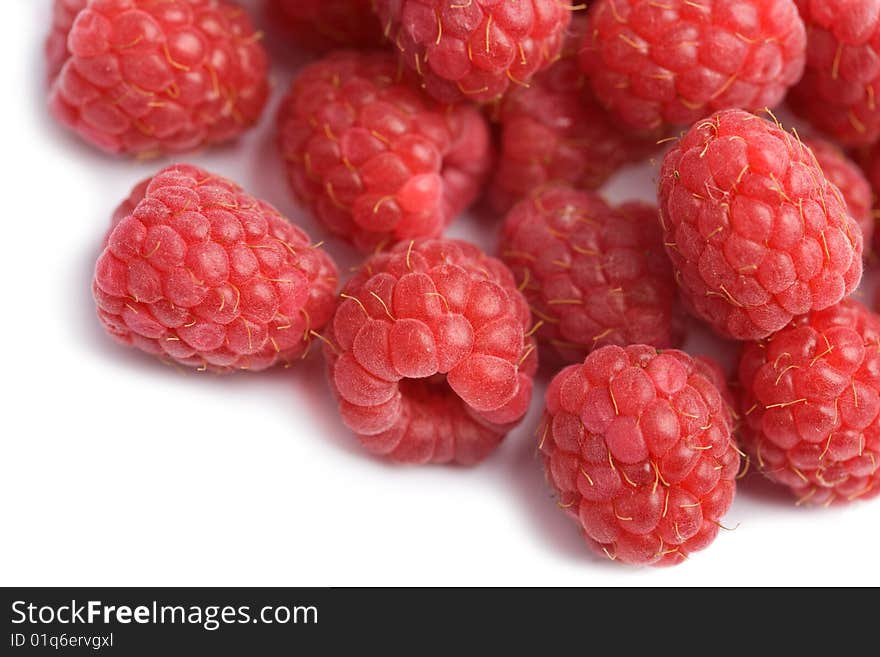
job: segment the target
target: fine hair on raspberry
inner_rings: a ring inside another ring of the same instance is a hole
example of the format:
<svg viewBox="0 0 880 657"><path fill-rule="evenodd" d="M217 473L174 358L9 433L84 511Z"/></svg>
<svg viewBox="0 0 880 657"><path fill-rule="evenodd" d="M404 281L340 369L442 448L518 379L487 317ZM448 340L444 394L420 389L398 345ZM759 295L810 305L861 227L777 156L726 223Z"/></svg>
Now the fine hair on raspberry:
<svg viewBox="0 0 880 657"><path fill-rule="evenodd" d="M788 89L798 81L804 68L806 45L804 25L792 0L596 0L589 9L589 24L580 59L597 98L627 125L638 130L651 130L666 126L687 125L715 111L730 108L753 110L774 106L782 101Z"/></svg>
<svg viewBox="0 0 880 657"><path fill-rule="evenodd" d="M279 363L288 364L306 353L315 332L321 329L333 313L338 271L329 256L271 206L247 194L235 183L193 166L180 164L168 167L136 187L116 213L97 264L92 288L101 325L118 341L166 360L202 370L221 372L236 370L261 370Z"/></svg>
<svg viewBox="0 0 880 657"><path fill-rule="evenodd" d="M813 125L846 147L870 146L880 138L880 109L876 100L880 91L880 68L876 65L880 53L880 8L874 0L845 2L838 0L797 0L797 5L807 29L807 59L804 74L789 96L788 104L796 113L810 121Z"/></svg>
<svg viewBox="0 0 880 657"><path fill-rule="evenodd" d="M501 262L482 253L477 247L460 240L426 240L405 242L370 258L344 287L336 312L325 332L325 349L330 384L337 398L342 419L368 451L405 463L446 463L473 464L485 459L528 410L537 360L529 310L508 269Z"/></svg>
<svg viewBox="0 0 880 657"><path fill-rule="evenodd" d="M676 288L671 265L664 251L656 206L633 201L613 209L596 193L576 191L564 185L537 190L532 196L514 206L504 222L499 252L514 274L530 305L538 326L537 336L557 352L566 363L582 361L589 351L607 344L647 343L662 348L677 346L679 336L673 321L676 298Z"/></svg>
<svg viewBox="0 0 880 657"><path fill-rule="evenodd" d="M803 142L812 152L825 176L840 192L849 213L859 226L862 232L865 257L869 253L874 233L873 194L870 184L857 164L835 143L817 136L804 137Z"/></svg>
<svg viewBox="0 0 880 657"><path fill-rule="evenodd" d="M258 121L268 96L268 59L246 11L230 0L55 0L53 28L46 45L51 83L48 102L54 118L106 153L148 156L192 150L199 147L233 139Z"/></svg>
<svg viewBox="0 0 880 657"><path fill-rule="evenodd" d="M880 318L852 298L828 308L796 318L791 324L767 339L744 345L739 367L743 444L751 456L753 464L769 479L789 488L800 503L828 505L875 497L880 493Z"/></svg>
<svg viewBox="0 0 880 657"><path fill-rule="evenodd" d="M863 232L849 213L841 193L826 177L810 149L778 124L739 110L724 110L696 123L664 157L659 178L659 204L666 245L685 304L721 335L741 340L759 340L786 326L795 316L829 307L854 291L862 277Z"/></svg>
<svg viewBox="0 0 880 657"><path fill-rule="evenodd" d="M553 378L546 394L546 410L537 433L548 482L558 496L558 504L577 522L589 546L609 559L635 565L674 565L713 542L734 496L740 457L732 437L732 413L723 376L716 365L676 350L660 351L647 345L605 346L589 354L582 364L568 366Z"/></svg>
<svg viewBox="0 0 880 657"><path fill-rule="evenodd" d="M551 64L558 57L571 17L571 7L558 0L531 0L505 1L467 0L460 2L445 0L374 0L374 6L386 35L399 52L400 61L416 73L427 93L445 103L469 100L483 103L499 100L510 88L527 85L535 73Z"/></svg>
<svg viewBox="0 0 880 657"><path fill-rule="evenodd" d="M278 119L278 141L292 189L298 200L331 230L366 252L398 241L439 236L447 224L476 199L489 172L492 156L488 123L476 108L465 104L452 107L442 106L419 91L391 53L338 51L307 66L299 73L283 103Z"/></svg>

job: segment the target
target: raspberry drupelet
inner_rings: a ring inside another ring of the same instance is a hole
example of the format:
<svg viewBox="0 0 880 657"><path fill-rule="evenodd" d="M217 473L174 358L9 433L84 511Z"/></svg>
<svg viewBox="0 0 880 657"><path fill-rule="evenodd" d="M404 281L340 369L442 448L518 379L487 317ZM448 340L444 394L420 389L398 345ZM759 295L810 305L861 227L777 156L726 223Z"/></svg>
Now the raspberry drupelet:
<svg viewBox="0 0 880 657"><path fill-rule="evenodd" d="M536 335L561 356L565 363L581 362L589 351L607 344L645 343L664 348L677 345L679 336L673 322L676 288L671 265L665 253L656 207L632 201L613 210L596 193L576 191L568 187L552 187L541 190L514 206L505 221L499 251L502 258L511 269L532 310L539 328Z"/></svg>
<svg viewBox="0 0 880 657"><path fill-rule="evenodd" d="M538 432L548 482L558 495L558 503L578 523L589 546L613 560L636 565L675 565L692 553L706 547L716 538L721 519L732 503L741 459L731 435L732 414L722 373L715 365L675 350L661 352L644 344L624 347L606 346L591 353L582 363L564 368L552 381L546 394L546 410Z"/></svg>
<svg viewBox="0 0 880 657"><path fill-rule="evenodd" d="M872 210L873 196L871 186L859 166L847 157L843 150L834 143L819 137L811 136L803 139L803 143L810 148L828 181L838 188L842 195L849 213L858 224L862 231L865 254L869 251L874 232L874 219Z"/></svg>
<svg viewBox="0 0 880 657"><path fill-rule="evenodd" d="M450 103L465 100L488 102L499 100L510 87L527 85L534 74L549 65L558 57L571 17L571 8L558 0L519 0L515 2L492 0L374 0L374 6L386 35L397 47L401 61L418 75L425 90L441 102Z"/></svg>
<svg viewBox="0 0 880 657"><path fill-rule="evenodd" d="M636 129L656 129L666 125L687 125L718 110L732 108L755 110L776 105L799 79L804 67L806 42L804 25L792 0L599 0L590 7L588 30L581 59L597 98L625 123Z"/></svg>
<svg viewBox="0 0 880 657"><path fill-rule="evenodd" d="M759 470L770 479L791 489L801 503L828 505L875 497L880 491L880 318L855 300L848 299L829 308L799 317L788 326L765 340L745 345L739 366L743 443Z"/></svg>
<svg viewBox="0 0 880 657"><path fill-rule="evenodd" d="M877 199L880 198L880 142L872 147L863 150L860 154L858 159L867 180L871 188L873 205L871 211L872 222L876 224L877 217L880 212L880 208L877 207ZM873 232L873 246L876 251L880 253L880 231L875 229ZM870 247L866 243L866 249Z"/></svg>
<svg viewBox="0 0 880 657"><path fill-rule="evenodd" d="M796 0L807 31L807 55L806 66L802 79L792 90L788 102L794 111L808 120L816 127L845 146L867 146L877 141L880 136L880 110L875 99L880 95L880 68L876 65L880 52L880 4L875 0L848 2L836 0Z"/></svg>
<svg viewBox="0 0 880 657"><path fill-rule="evenodd" d="M610 115L593 96L588 81L580 69L577 54L581 47L587 23L585 15L575 14L560 60L534 77L528 87L518 86L510 90L501 103L498 112L501 138L497 169L492 181L489 198L493 209L500 213L506 212L518 201L527 197L532 190L551 183L568 183L578 189L596 189L624 165L647 157L658 150L657 141L661 135L637 136Z"/></svg>
<svg viewBox="0 0 880 657"><path fill-rule="evenodd" d="M330 384L338 400L343 420L368 451L405 463L445 463L474 464L484 459L528 410L537 360L528 304L516 288L510 271L499 261L483 254L477 247L463 241L427 239L403 243L370 258L345 287L334 317L328 326L324 348Z"/></svg>
<svg viewBox="0 0 880 657"><path fill-rule="evenodd" d="M336 47L367 48L380 47L385 39L377 18L372 11L372 0L266 0L269 16L284 28L293 39L296 45L315 51L325 51Z"/></svg>
<svg viewBox="0 0 880 657"><path fill-rule="evenodd" d="M321 329L333 313L338 271L327 253L312 245L307 235L280 215L272 206L249 195L233 182L190 165L172 165L138 186L118 209L97 264L92 288L100 320L107 332L121 343L187 366L221 372L236 370L260 370L304 355L314 332Z"/></svg>
<svg viewBox="0 0 880 657"><path fill-rule="evenodd" d="M776 124L740 110L725 110L695 124L664 157L659 180L659 205L667 252L672 261L683 299L695 315L709 323L721 335L741 340L760 340L785 326L795 316L832 306L854 290L861 279L863 242L861 229L848 213L840 191L826 179L811 150Z"/></svg>
<svg viewBox="0 0 880 657"><path fill-rule="evenodd" d="M73 0L56 0L55 18L47 46L49 69L54 74L49 93L50 110L57 120L95 146L109 153L145 156L185 151L235 138L258 120L268 95L268 59L248 16L239 6L226 0L88 0L78 3ZM61 49L61 31L77 6L81 6L66 34L66 49Z"/></svg>
<svg viewBox="0 0 880 657"><path fill-rule="evenodd" d="M330 229L364 251L371 251L380 245L422 237L437 237L453 218L475 200L489 171L492 156L488 123L476 108L465 105L447 107L435 102L412 85L392 54L339 51L306 67L295 80L279 114L279 146L287 166L288 179L298 200Z"/></svg>
<svg viewBox="0 0 880 657"><path fill-rule="evenodd" d="M87 5L88 0L53 0L52 9L52 20L49 34L46 39L44 46L46 58L48 79L50 82L58 75L70 53L67 46L68 35L76 17Z"/></svg>

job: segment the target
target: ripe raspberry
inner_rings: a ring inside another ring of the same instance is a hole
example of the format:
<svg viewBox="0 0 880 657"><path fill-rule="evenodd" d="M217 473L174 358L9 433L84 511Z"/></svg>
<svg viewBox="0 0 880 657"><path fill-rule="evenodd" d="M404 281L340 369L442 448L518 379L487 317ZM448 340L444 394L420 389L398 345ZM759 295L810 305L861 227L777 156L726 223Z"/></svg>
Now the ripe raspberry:
<svg viewBox="0 0 880 657"><path fill-rule="evenodd" d="M269 13L273 20L283 25L298 45L317 51L329 50L335 47L370 48L382 46L384 39L377 17L372 11L371 0L267 0Z"/></svg>
<svg viewBox="0 0 880 657"><path fill-rule="evenodd" d="M58 72L50 87L50 108L56 119L99 148L110 153L146 155L187 150L236 137L259 118L268 94L266 55L246 13L240 7L225 0L87 0L86 4L68 0L56 0L55 20L47 49L50 70ZM66 38L67 53L60 50L61 31L78 5L85 6L78 12Z"/></svg>
<svg viewBox="0 0 880 657"><path fill-rule="evenodd" d="M50 82L58 75L70 53L67 47L67 37L78 13L84 9L89 0L54 0L52 8L52 25L44 46L47 64L48 78Z"/></svg>
<svg viewBox="0 0 880 657"><path fill-rule="evenodd" d="M582 363L564 368L552 381L546 395L546 410L539 432L548 483L559 494L559 504L580 524L588 545L612 559L632 564L672 565L683 561L690 553L707 547L716 537L720 520L732 503L740 460L731 436L731 411L725 399L726 386L717 366L675 350L661 352L644 344L625 347L607 346L592 352Z"/></svg>
<svg viewBox="0 0 880 657"><path fill-rule="evenodd" d="M581 60L597 98L626 123L638 129L655 129L664 125L689 124L717 110L729 108L759 109L780 103L789 87L798 81L804 68L806 37L803 23L792 0L664 0L598 0L590 9L590 27Z"/></svg>
<svg viewBox="0 0 880 657"><path fill-rule="evenodd" d="M803 77L790 93L789 106L818 128L847 146L868 145L880 139L880 112L875 101L875 94L880 93L880 69L876 63L880 54L880 5L876 1L864 2L842 2L838 0L796 0L807 31L807 61Z"/></svg>
<svg viewBox="0 0 880 657"><path fill-rule="evenodd" d="M874 231L874 220L872 210L873 197L870 185L860 168L834 143L817 137L803 139L803 143L811 149L826 178L838 188L842 195L849 213L861 228L864 245L870 245Z"/></svg>
<svg viewBox="0 0 880 657"><path fill-rule="evenodd" d="M328 328L326 350L330 383L337 397L343 420L368 450L402 463L475 463L485 458L526 412L532 393L532 377L537 366L534 339L527 334L531 317L525 300L515 287L511 273L500 261L486 256L471 244L453 240L422 240L399 244L390 250L373 256L345 286L342 299Z"/></svg>
<svg viewBox="0 0 880 657"><path fill-rule="evenodd" d="M676 290L671 265L664 251L656 207L640 203L627 203L614 211L595 193L574 191L566 186L544 189L516 205L506 218L499 250L504 261L512 270L540 326L537 337L553 346L566 363L581 362L589 351L608 344L648 343L660 347L669 347L678 342L672 319Z"/></svg>
<svg viewBox="0 0 880 657"><path fill-rule="evenodd" d="M869 149L865 149L859 156L859 161L861 165L865 176L871 187L874 204L871 212L872 222L876 222L876 218L880 209L877 208L876 200L880 194L880 160L880 142ZM876 251L880 252L880 231L873 230L873 244Z"/></svg>
<svg viewBox="0 0 880 657"><path fill-rule="evenodd" d="M561 59L535 77L529 86L512 88L502 101L498 116L501 128L501 150L490 194L490 201L495 212L505 213L518 201L526 197L534 190L549 183L564 182L580 189L596 189L623 165L645 158L658 149L656 142L659 134L643 138L622 127L595 99L579 66L576 56L581 46L587 18L575 16Z"/></svg>
<svg viewBox="0 0 880 657"><path fill-rule="evenodd" d="M122 343L189 366L220 371L239 369L260 370L305 354L311 331L320 329L332 316L337 276L336 267L326 253L310 245L308 235L282 217L271 205L252 197L230 181L187 164L168 167L135 188L130 198L119 207L96 268L93 290L99 318L107 331Z"/></svg>
<svg viewBox="0 0 880 657"><path fill-rule="evenodd" d="M490 0L375 0L374 6L386 35L399 47L401 60L421 77L423 86L430 95L445 103L451 103L464 99L489 103L502 97L511 84L526 85L535 73L549 65L558 57L571 16L571 9L557 0L523 0L512 2Z"/></svg>
<svg viewBox="0 0 880 657"><path fill-rule="evenodd" d="M742 434L744 444L761 471L771 480L789 487L802 503L829 504L873 497L880 493L880 333L880 318L856 301L848 299L827 309L799 317L782 330L762 342L746 344L739 366L744 423Z"/></svg>
<svg viewBox="0 0 880 657"><path fill-rule="evenodd" d="M468 106L444 107L420 93L401 78L401 72L393 56L387 53L338 52L306 67L294 82L279 115L279 146L286 161L288 177L296 197L333 231L368 252L380 244L421 237L434 237L477 196L490 167L491 149L488 125L477 109Z"/></svg>
<svg viewBox="0 0 880 657"><path fill-rule="evenodd" d="M671 257L683 298L697 316L708 322L722 335L742 340L760 339L784 327L794 316L831 306L855 289L862 275L862 233L855 221L849 216L839 191L825 178L811 151L779 126L740 110L725 110L694 125L663 160L659 184L660 215L668 253Z"/></svg>

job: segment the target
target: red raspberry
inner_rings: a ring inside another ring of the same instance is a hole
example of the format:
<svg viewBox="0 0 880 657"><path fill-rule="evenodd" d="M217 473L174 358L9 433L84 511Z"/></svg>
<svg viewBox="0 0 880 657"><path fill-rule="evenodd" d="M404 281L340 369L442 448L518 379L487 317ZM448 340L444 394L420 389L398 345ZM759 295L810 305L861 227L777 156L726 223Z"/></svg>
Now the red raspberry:
<svg viewBox="0 0 880 657"><path fill-rule="evenodd" d="M487 123L477 109L467 106L443 107L403 81L394 56L384 53L367 54L347 51L335 53L306 67L294 82L279 115L279 145L287 164L288 177L296 197L333 231L368 252L383 243L439 235L447 224L477 197L490 166L491 148Z"/></svg>
<svg viewBox="0 0 880 657"><path fill-rule="evenodd" d="M58 75L70 53L67 47L67 37L78 13L84 9L89 0L54 0L52 8L52 22L50 32L45 43L45 49L48 77L50 82Z"/></svg>
<svg viewBox="0 0 880 657"><path fill-rule="evenodd" d="M281 216L272 206L249 195L233 182L189 165L173 165L139 185L117 211L103 251L97 262L93 288L99 317L106 330L120 342L188 366L219 371L238 369L260 370L305 354L312 332L321 328L332 316L337 278L336 267L326 253L310 245L308 235Z"/></svg>
<svg viewBox="0 0 880 657"><path fill-rule="evenodd" d="M596 189L623 165L645 158L657 150L657 134L648 139L632 135L631 131L623 127L596 101L580 68L576 56L581 46L587 18L574 18L562 58L545 71L537 74L528 87L515 87L504 97L499 112L501 131L501 150L490 194L490 200L495 211L504 214L518 201L528 196L531 191L551 182L564 182L581 189Z"/></svg>
<svg viewBox="0 0 880 657"><path fill-rule="evenodd" d="M422 240L399 244L389 251L374 255L346 285L327 335L326 355L330 380L344 421L369 451L406 463L475 463L485 458L527 411L532 391L532 378L537 364L534 341L529 335L530 313L525 300L516 289L511 272L499 261L485 255L473 245L456 240Z"/></svg>
<svg viewBox="0 0 880 657"><path fill-rule="evenodd" d="M89 0L77 14L66 38L67 52L61 53L59 30L65 26L77 2L56 0L55 20L47 49L50 70L59 71L50 88L50 108L55 118L91 143L110 153L147 155L188 150L234 138L258 120L267 97L267 58L248 16L239 6L225 0Z"/></svg>
<svg viewBox="0 0 880 657"><path fill-rule="evenodd" d="M760 339L784 327L794 316L831 306L855 289L862 275L862 232L848 213L839 190L827 181L811 151L779 126L740 110L724 110L694 125L663 160L659 184L660 215L668 253L672 260L683 298L697 316L708 322L722 335L742 340Z"/></svg>
<svg viewBox="0 0 880 657"><path fill-rule="evenodd" d="M269 12L272 18L283 25L294 39L297 45L318 51L328 50L337 47L369 48L383 46L384 39L378 19L372 11L371 0L267 0Z"/></svg>
<svg viewBox="0 0 880 657"><path fill-rule="evenodd" d="M511 268L540 326L538 336L556 349L566 363L581 362L590 350L609 344L647 343L660 347L669 347L678 342L672 319L676 288L671 266L664 251L656 207L635 202L613 210L595 193L575 191L566 187L544 189L516 205L506 218L499 250L505 263Z"/></svg>
<svg viewBox="0 0 880 657"><path fill-rule="evenodd" d="M804 26L792 0L598 0L590 9L590 27L582 56L582 65L590 78L596 97L625 122L638 129L655 129L665 125L689 124L717 110L735 107L755 110L780 103L789 87L798 82L804 67L806 38Z"/></svg>
<svg viewBox="0 0 880 657"><path fill-rule="evenodd" d="M818 128L848 146L868 145L880 139L880 110L875 103L875 93L880 93L880 69L876 63L880 54L880 5L876 1L844 2L837 0L797 0L797 4L807 29L807 64L802 79L792 90L788 105Z"/></svg>
<svg viewBox="0 0 880 657"><path fill-rule="evenodd" d="M546 410L539 433L548 482L559 496L559 504L580 524L588 545L612 559L632 564L672 565L683 561L690 553L707 547L715 538L721 518L732 504L740 458L731 436L731 416L724 379L717 367L676 350L661 352L647 345L607 346L592 352L582 363L564 368L552 381L546 395Z"/></svg>
<svg viewBox="0 0 880 657"><path fill-rule="evenodd" d="M811 149L826 178L838 188L842 195L849 213L855 220L862 231L864 245L870 245L874 231L874 220L872 210L873 197L870 184L857 164L849 159L842 149L832 142L816 137L803 138L803 143Z"/></svg>
<svg viewBox="0 0 880 657"><path fill-rule="evenodd" d="M450 103L465 99L484 102L498 100L512 84L526 85L535 73L553 62L558 56L571 16L570 8L558 0L523 0L514 2L491 0L374 0L374 5L386 34L400 49L400 59L420 76L427 92L442 102Z"/></svg>
<svg viewBox="0 0 880 657"><path fill-rule="evenodd" d="M739 367L744 425L742 431L744 444L761 471L771 480L789 487L802 503L829 504L873 497L880 493L880 333L880 318L856 301L848 299L827 309L796 318L791 324L764 341L746 344Z"/></svg>
<svg viewBox="0 0 880 657"><path fill-rule="evenodd" d="M877 192L880 190L880 142L873 147L865 150L859 157L859 161L872 190L872 200L874 204L871 211L872 221L876 222L876 218L880 210L877 206L876 201L880 193ZM873 242L875 250L880 251L880 231L873 230Z"/></svg>

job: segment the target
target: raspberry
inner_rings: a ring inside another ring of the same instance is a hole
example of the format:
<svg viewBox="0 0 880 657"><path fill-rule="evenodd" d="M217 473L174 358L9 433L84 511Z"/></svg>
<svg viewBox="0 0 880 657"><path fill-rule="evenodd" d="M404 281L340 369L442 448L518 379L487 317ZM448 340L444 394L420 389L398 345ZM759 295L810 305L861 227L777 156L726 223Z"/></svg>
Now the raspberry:
<svg viewBox="0 0 880 657"><path fill-rule="evenodd" d="M715 538L722 518L732 503L740 458L731 436L731 416L724 379L715 365L675 350L661 352L644 344L625 347L607 346L593 352L580 364L567 366L552 381L546 394L546 411L539 430L540 444L548 481L559 497L559 503L581 527L588 545L612 559L632 564L672 565L683 561L690 553L707 547Z"/></svg>
<svg viewBox="0 0 880 657"><path fill-rule="evenodd" d="M557 0L522 0L514 2L491 0L375 0L375 7L386 34L398 46L401 61L421 77L423 86L430 95L445 103L467 99L479 102L490 102L501 98L511 84L526 85L535 73L553 62L559 54L571 16L571 9Z"/></svg>
<svg viewBox="0 0 880 657"><path fill-rule="evenodd" d="M438 236L448 223L477 197L490 166L491 148L487 123L477 109L468 106L444 107L427 97L405 81L393 55L382 53L360 53L347 51L335 53L306 67L294 82L279 115L279 146L287 163L288 177L296 197L333 231L367 252L386 242Z"/></svg>
<svg viewBox="0 0 880 657"><path fill-rule="evenodd" d="M384 39L380 25L371 7L371 0L268 0L268 9L272 19L283 25L298 45L317 51L323 51L338 47L368 48L382 46Z"/></svg>
<svg viewBox="0 0 880 657"><path fill-rule="evenodd" d="M511 268L539 323L538 338L553 346L567 363L582 361L589 350L609 344L647 343L660 347L671 347L679 340L671 320L677 292L671 266L664 252L656 207L640 203L628 203L613 211L596 193L575 191L566 187L544 189L516 205L506 218L499 250L505 263Z"/></svg>
<svg viewBox="0 0 880 657"><path fill-rule="evenodd" d="M619 124L595 99L578 64L576 55L581 45L587 19L573 19L562 58L546 70L536 75L528 87L515 87L505 97L498 112L501 129L501 150L490 194L491 205L496 212L505 213L518 201L528 196L531 191L551 182L564 182L581 189L599 188L612 174L625 164L645 158L657 150L657 134L648 139L633 135Z"/></svg>
<svg viewBox="0 0 880 657"><path fill-rule="evenodd" d="M534 340L528 333L531 316L525 300L516 288L510 271L499 261L485 255L471 244L453 240L422 240L405 243L373 256L344 287L341 301L328 328L325 351L331 386L338 399L342 419L369 451L406 463L450 463L473 464L485 458L526 412L531 396L533 375L537 365Z"/></svg>
<svg viewBox="0 0 880 657"><path fill-rule="evenodd" d="M665 232L665 240L685 302L697 316L708 322L719 334L741 340L761 339L784 327L794 316L831 306L854 290L862 276L862 233L854 219L849 216L839 190L827 181L811 151L779 126L740 110L725 110L695 124L664 158L659 181L660 218Z"/></svg>
<svg viewBox="0 0 880 657"><path fill-rule="evenodd" d="M880 53L880 5L875 2L842 2L838 0L797 0L797 4L807 29L807 61L803 77L790 93L789 104L795 112L806 118L815 126L847 146L868 145L880 139L880 111L875 102L875 93L880 93L880 70L876 63Z"/></svg>
<svg viewBox="0 0 880 657"><path fill-rule="evenodd" d="M878 210L876 202L880 188L880 144L865 150L859 155L859 161L861 165L865 176L871 187L872 193L872 201L875 201L871 214L873 221L877 214ZM880 231L873 230L873 244L875 249L880 253Z"/></svg>
<svg viewBox="0 0 880 657"><path fill-rule="evenodd" d="M225 0L89 0L85 3L71 0L56 0L55 20L47 48L50 71L58 71L50 87L50 109L57 120L100 149L115 154L153 155L165 152L177 152L232 139L258 121L267 97L267 58L247 14L240 7ZM60 50L60 30L67 27L69 16L80 7L66 37L67 52Z"/></svg>
<svg viewBox="0 0 880 657"><path fill-rule="evenodd" d="M312 246L306 233L283 218L272 206L249 195L233 182L189 165L173 165L137 186L117 211L103 251L97 262L93 288L99 319L110 334L120 342L188 366L219 371L239 369L260 370L305 354L312 331L320 329L333 313L337 271L328 254Z"/></svg>
<svg viewBox="0 0 880 657"><path fill-rule="evenodd" d="M54 0L52 8L52 22L50 31L45 43L45 49L48 77L50 82L58 75L70 53L67 47L67 36L78 13L84 9L89 0Z"/></svg>
<svg viewBox="0 0 880 657"><path fill-rule="evenodd" d="M803 140L813 153L826 178L840 190L848 210L861 229L864 245L870 245L874 231L874 220L872 210L873 197L871 187L860 168L834 143L817 137L810 137Z"/></svg>
<svg viewBox="0 0 880 657"><path fill-rule="evenodd" d="M682 125L689 124L717 110L729 108L759 109L780 103L789 87L798 81L804 68L806 38L804 26L792 0L663 0L599 0L590 9L590 25L581 61L598 99L629 125L638 129L656 129L664 125Z"/></svg>
<svg viewBox="0 0 880 657"><path fill-rule="evenodd" d="M829 504L873 497L880 493L880 333L880 318L855 300L849 299L829 308L799 317L782 330L762 342L746 344L742 354L739 369L744 424L742 431L743 442L761 471L771 480L789 487L802 503Z"/></svg>

